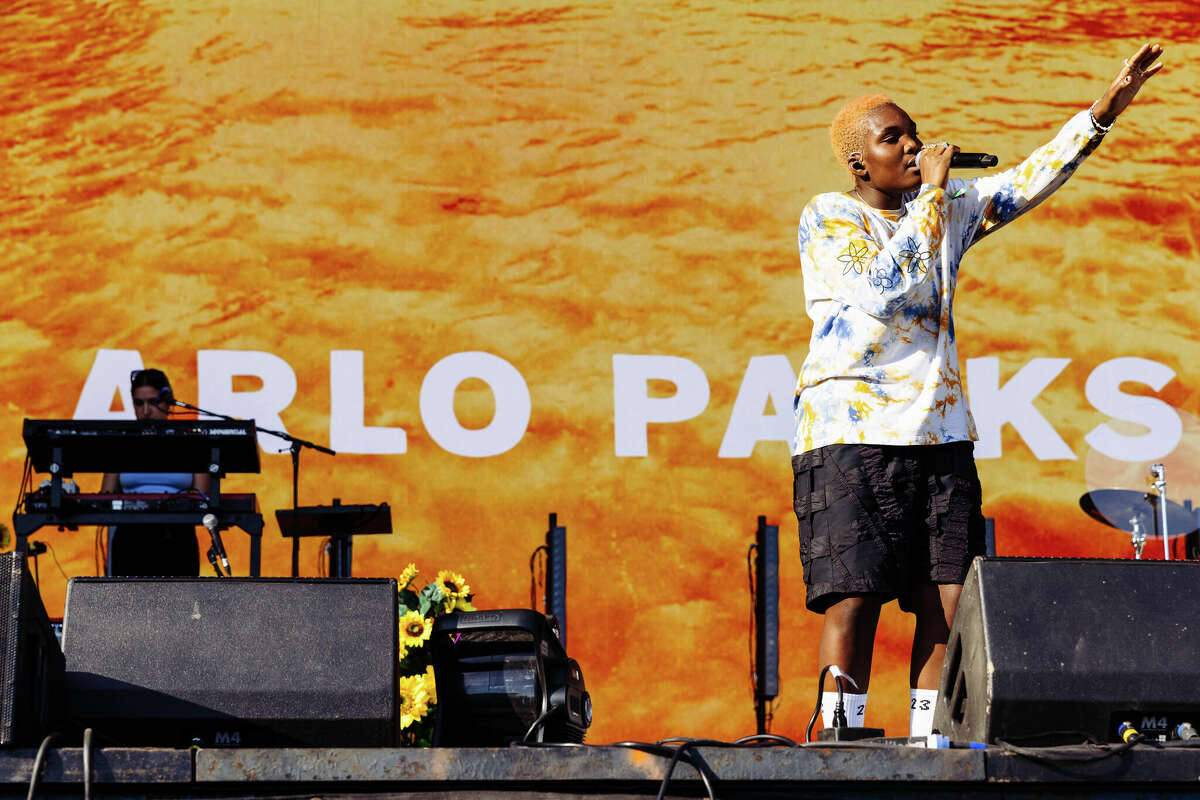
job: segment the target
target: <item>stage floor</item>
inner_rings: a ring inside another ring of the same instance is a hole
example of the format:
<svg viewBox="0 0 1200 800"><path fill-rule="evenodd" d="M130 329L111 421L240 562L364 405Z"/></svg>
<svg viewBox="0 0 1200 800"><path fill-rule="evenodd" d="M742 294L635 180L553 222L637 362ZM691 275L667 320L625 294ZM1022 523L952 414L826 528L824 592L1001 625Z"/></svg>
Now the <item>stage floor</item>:
<svg viewBox="0 0 1200 800"><path fill-rule="evenodd" d="M201 749L190 750L107 748L92 752L91 794L107 798L238 798L484 798L640 798L656 796L670 764L670 758L617 746L395 749L381 748ZM792 796L858 798L1050 797L1161 798L1200 796L1200 748L1159 748L1143 745L1103 759L1085 762L1073 760L1098 755L1098 750L1080 747L1043 748L1044 760L1035 760L994 748L976 750L810 745L799 747L697 747L710 772L715 796L725 799ZM84 796L83 754L80 748L48 749L36 796L46 799ZM0 780L4 797L25 797L37 751L26 749L0 750ZM709 794L695 766L681 762L674 769L667 796L705 797Z"/></svg>

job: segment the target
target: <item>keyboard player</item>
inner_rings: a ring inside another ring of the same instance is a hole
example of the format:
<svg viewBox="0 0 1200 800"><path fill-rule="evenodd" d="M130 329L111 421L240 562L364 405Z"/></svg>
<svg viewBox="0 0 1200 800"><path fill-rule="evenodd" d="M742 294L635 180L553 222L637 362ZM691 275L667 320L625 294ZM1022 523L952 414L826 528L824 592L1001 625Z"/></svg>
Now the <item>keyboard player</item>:
<svg viewBox="0 0 1200 800"><path fill-rule="evenodd" d="M198 576L200 568L199 551L195 527L187 525L121 524L110 529L108 571L110 576L168 576L177 577ZM173 473L154 471L154 464L146 464L144 472L104 473L101 489L102 493L145 493L168 494L198 491L207 497L211 484L210 475L203 473ZM157 369L134 370L131 376L131 392L136 418L140 420L166 419L173 393L165 373Z"/></svg>

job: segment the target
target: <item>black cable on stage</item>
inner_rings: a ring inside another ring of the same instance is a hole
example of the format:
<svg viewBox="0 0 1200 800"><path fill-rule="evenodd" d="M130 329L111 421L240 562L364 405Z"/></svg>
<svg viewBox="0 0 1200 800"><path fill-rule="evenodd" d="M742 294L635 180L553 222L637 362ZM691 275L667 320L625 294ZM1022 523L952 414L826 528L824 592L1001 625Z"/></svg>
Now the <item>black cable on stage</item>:
<svg viewBox="0 0 1200 800"><path fill-rule="evenodd" d="M541 545L532 552L529 560L530 580L530 608L536 610L538 606L536 595L537 585L538 587L537 573L535 570L535 561L540 553L542 556L542 569L541 573L544 586L545 564L545 555L548 551L547 545Z"/></svg>
<svg viewBox="0 0 1200 800"><path fill-rule="evenodd" d="M84 800L91 800L92 796L92 736L93 732L92 728L88 727L83 731L82 752L84 795Z"/></svg>
<svg viewBox="0 0 1200 800"><path fill-rule="evenodd" d="M747 572L750 600L748 634L748 649L750 668L750 682L753 701L757 704L757 666L754 636L756 628L756 588L753 564L753 557L757 547L757 543L751 543L747 552Z"/></svg>
<svg viewBox="0 0 1200 800"><path fill-rule="evenodd" d="M731 741L685 738L664 739L657 742L622 741L603 745L593 745L567 742L559 743L525 742L511 746L578 748L617 747L631 749L670 759L658 796L663 798L679 762L686 762L697 770L710 798L715 798L715 784L719 780L697 749L701 747L743 748L784 747L799 749L811 747L846 749L879 749L894 750L900 746L892 742L864 740L836 742L800 742L775 734L753 734ZM1200 739L1164 742L1148 741L1138 734L1118 745L1098 742L1085 733L1077 731L1059 731L1040 734L1033 738L1068 734L1081 736L1080 744L1101 748L1102 752L1083 755L1070 755L1059 751L1060 747L1024 747L999 739L994 744L1009 752L1045 763L1086 763L1114 757L1138 745L1151 748L1200 747ZM822 669L820 689L830 666ZM817 709L805 735L810 735L819 703Z"/></svg>
<svg viewBox="0 0 1200 800"><path fill-rule="evenodd" d="M821 671L817 686L817 693L816 702L811 716L806 727L805 734L805 742L811 742L811 731L815 724L817 716L820 712L820 707L822 695L824 677L827 672L828 667L824 667Z"/></svg>
<svg viewBox="0 0 1200 800"><path fill-rule="evenodd" d="M675 748L659 791L656 800L663 800L676 766L681 759L686 755L690 764L698 771L705 786L707 794L710 800L716 800L715 786L716 777L707 763L695 748L702 744L721 746L727 744L713 740L693 739L668 739L657 742L658 746L666 746L672 742L680 742Z"/></svg>
<svg viewBox="0 0 1200 800"><path fill-rule="evenodd" d="M1152 746L1139 734L1134 734L1126 741L1114 747L1104 743L1098 743L1088 737L1089 741L1082 742L1080 746L1089 746L1099 748L1102 752L1083 755L1070 755L1055 748L1035 748L1018 746L1000 738L993 740L1004 751L1035 761L1052 764L1073 763L1086 763L1100 761L1119 755L1139 745Z"/></svg>
<svg viewBox="0 0 1200 800"><path fill-rule="evenodd" d="M32 483L32 475L31 456L27 451L22 472L22 479L19 488L18 495L13 514L15 515L20 512L22 503Z"/></svg>
<svg viewBox="0 0 1200 800"><path fill-rule="evenodd" d="M30 782L26 800L33 800L41 771L44 766L45 756L50 744L59 735L55 732L52 732L43 739L39 747L36 755L31 773Z"/></svg>
<svg viewBox="0 0 1200 800"><path fill-rule="evenodd" d="M660 744L636 741L625 740L604 745L587 745L590 747L615 747L638 750L652 754L666 757L670 757L674 752L674 748L669 748Z"/></svg>
<svg viewBox="0 0 1200 800"><path fill-rule="evenodd" d="M775 746L798 747L801 744L788 737L769 733L764 734L757 734L751 735L734 740L733 745L741 747L746 746Z"/></svg>
<svg viewBox="0 0 1200 800"><path fill-rule="evenodd" d="M64 579L65 580L69 580L69 578L58 559L53 547L48 542L43 542L50 554L58 570Z"/></svg>
<svg viewBox="0 0 1200 800"><path fill-rule="evenodd" d="M588 748L615 747L631 749L670 759L668 770L661 785L658 795L659 800L664 797L675 767L680 760L685 761L694 767L700 775L710 800L716 800L715 785L717 777L705 760L694 748L698 746L716 746L731 747L732 743L702 739L667 739L654 743L631 741L624 741L603 745L592 745L576 743L547 743L539 742L515 743L511 746ZM672 747L667 744L673 742L681 742L678 746Z"/></svg>
<svg viewBox="0 0 1200 800"><path fill-rule="evenodd" d="M672 775L673 770L675 765L682 756L683 747L671 748L661 743L649 743L630 741L615 742L611 746L629 748L671 759L666 773L660 785L660 789L657 795L657 800L661 800L664 796ZM689 761L700 773L706 787L710 800L715 800L715 795L707 778L696 764L690 760Z"/></svg>
<svg viewBox="0 0 1200 800"><path fill-rule="evenodd" d="M690 750L690 745L679 745L675 750L669 763L666 773L660 786L659 792L657 793L656 800L663 800L673 774L674 770L685 750ZM709 797L715 800L713 791L709 785L707 780L704 780ZM702 779L704 777L703 772L701 772Z"/></svg>
<svg viewBox="0 0 1200 800"><path fill-rule="evenodd" d="M805 742L811 742L811 732L820 711L824 680L832 665L825 665L818 676L816 703L812 714L806 728L805 737ZM843 689L840 675L835 675L835 681L837 688L838 699L834 711L834 727L840 725L844 726L848 723L845 719L843 697Z"/></svg>
<svg viewBox="0 0 1200 800"><path fill-rule="evenodd" d="M545 711L530 725L522 739L521 744L530 744L530 738L539 728L543 727L550 717L560 710L564 710L564 707L560 705L555 705Z"/></svg>

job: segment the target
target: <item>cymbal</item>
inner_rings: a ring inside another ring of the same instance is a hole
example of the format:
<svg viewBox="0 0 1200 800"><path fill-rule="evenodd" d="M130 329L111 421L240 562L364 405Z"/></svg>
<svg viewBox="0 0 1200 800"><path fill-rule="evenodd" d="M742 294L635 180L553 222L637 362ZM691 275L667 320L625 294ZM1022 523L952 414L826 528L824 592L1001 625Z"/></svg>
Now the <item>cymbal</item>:
<svg viewBox="0 0 1200 800"><path fill-rule="evenodd" d="M1099 489L1083 494L1080 499L1080 506L1088 515L1101 522L1118 529L1129 532L1134 531L1134 520L1146 536L1159 536L1157 524L1159 502L1157 494L1121 489ZM1170 538L1194 532L1197 528L1197 518L1195 513L1168 499L1167 504L1167 520Z"/></svg>

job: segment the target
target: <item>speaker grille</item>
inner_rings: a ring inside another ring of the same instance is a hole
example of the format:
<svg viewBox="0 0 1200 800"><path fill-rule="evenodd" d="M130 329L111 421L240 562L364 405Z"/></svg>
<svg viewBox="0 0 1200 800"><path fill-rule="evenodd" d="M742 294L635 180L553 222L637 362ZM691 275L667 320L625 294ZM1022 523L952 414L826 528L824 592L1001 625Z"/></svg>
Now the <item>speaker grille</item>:
<svg viewBox="0 0 1200 800"><path fill-rule="evenodd" d="M1200 563L1095 559L1037 559L989 558L975 561L965 583L947 648L934 726L953 738L981 741L1049 737L1056 743L1077 742L1085 735L1104 741L1118 741L1117 727L1122 720L1156 722L1149 735L1167 735L1175 717L1195 719L1200 713L1200 673L1194 664L1200 649L1200 625L1195 624L1193 611L1200 603Z"/></svg>
<svg viewBox="0 0 1200 800"><path fill-rule="evenodd" d="M184 746L197 739L206 745L272 746L277 745L381 746L394 742L397 621L395 580L388 579L75 579L69 583L64 636L70 714L120 744Z"/></svg>
<svg viewBox="0 0 1200 800"><path fill-rule="evenodd" d="M22 553L7 553L0 557L0 580L4 581L3 591L0 591L0 653L4 661L0 664L0 675L4 680L3 689L0 693L0 743L7 744L12 743L14 730L14 691L8 688L15 680L18 663L18 653L20 640L18 615L13 613L19 608L23 562Z"/></svg>
<svg viewBox="0 0 1200 800"><path fill-rule="evenodd" d="M0 553L0 659L0 744L36 744L60 717L63 668L63 658L57 639L52 630L37 588L28 571L23 552Z"/></svg>

